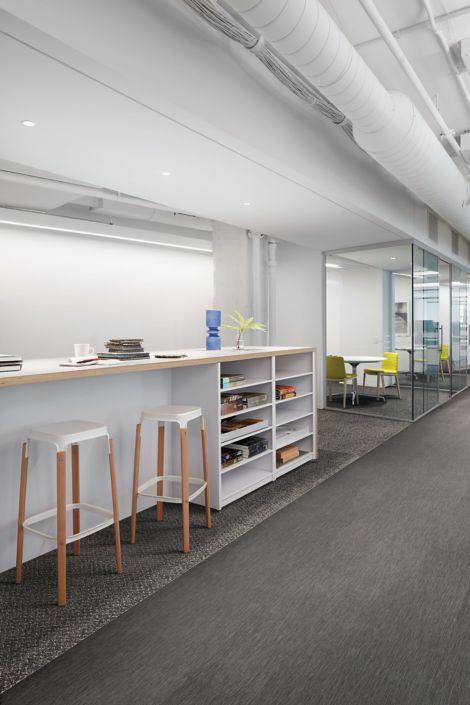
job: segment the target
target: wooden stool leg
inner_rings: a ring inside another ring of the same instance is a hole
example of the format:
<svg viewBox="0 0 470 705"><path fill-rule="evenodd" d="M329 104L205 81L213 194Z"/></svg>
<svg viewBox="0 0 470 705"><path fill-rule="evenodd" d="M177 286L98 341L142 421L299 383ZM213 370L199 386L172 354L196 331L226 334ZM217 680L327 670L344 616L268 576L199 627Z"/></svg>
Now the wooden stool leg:
<svg viewBox="0 0 470 705"><path fill-rule="evenodd" d="M364 371L363 375L363 379L362 390L364 393L365 385L366 378L366 374Z"/></svg>
<svg viewBox="0 0 470 705"><path fill-rule="evenodd" d="M380 376L381 375L377 374L377 397L379 397L380 387Z"/></svg>
<svg viewBox="0 0 470 705"><path fill-rule="evenodd" d="M210 498L209 475L209 462L208 455L207 434L205 417L201 416L201 435L203 459L203 471L204 481L206 482L205 495L205 507L206 527L211 529L211 517Z"/></svg>
<svg viewBox="0 0 470 705"><path fill-rule="evenodd" d="M161 477L164 473L164 455L165 433L165 427L164 423L159 422L158 433L157 465L157 477ZM157 501L156 508L156 517L157 521L162 521L164 517L164 503L161 501ZM157 481L157 495L163 495L163 481Z"/></svg>
<svg viewBox="0 0 470 705"><path fill-rule="evenodd" d="M115 532L115 549L117 569L118 574L122 573L121 549L120 538L119 513L118 504L118 499L115 472L115 460L113 439L109 437L109 462L112 497L113 512Z"/></svg>
<svg viewBox="0 0 470 705"><path fill-rule="evenodd" d="M132 500L131 530L130 544L135 544L136 538L136 524L137 504L138 494L139 472L140 463L141 441L141 424L139 423L136 427L134 462L133 489Z"/></svg>
<svg viewBox="0 0 470 705"><path fill-rule="evenodd" d="M16 583L19 584L22 580L23 545L24 537L24 530L23 523L25 519L26 489L27 484L28 452L28 443L26 442L22 444L21 465L21 473L19 499L18 522L17 545L16 572Z"/></svg>
<svg viewBox="0 0 470 705"><path fill-rule="evenodd" d="M66 451L57 452L57 564L58 586L58 606L66 606Z"/></svg>
<svg viewBox="0 0 470 705"><path fill-rule="evenodd" d="M183 552L185 553L189 552L190 548L189 510L189 479L188 456L188 431L186 427L180 429L181 464L181 485L182 507L183 539Z"/></svg>
<svg viewBox="0 0 470 705"><path fill-rule="evenodd" d="M78 444L73 444L71 449L72 459L72 500L74 504L80 502L80 489L79 466L79 448ZM80 532L80 509L73 509L73 533L75 534ZM73 551L75 556L80 555L80 539L73 542Z"/></svg>

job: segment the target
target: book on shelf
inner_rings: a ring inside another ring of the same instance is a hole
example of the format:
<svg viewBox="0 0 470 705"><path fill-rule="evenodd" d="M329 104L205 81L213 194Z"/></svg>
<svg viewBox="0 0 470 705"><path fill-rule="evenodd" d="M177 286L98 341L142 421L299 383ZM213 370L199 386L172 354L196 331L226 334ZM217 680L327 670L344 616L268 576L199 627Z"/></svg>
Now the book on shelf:
<svg viewBox="0 0 470 705"><path fill-rule="evenodd" d="M223 393L221 396L221 400L220 411L221 415L225 415L237 412L243 410L244 406L243 400L243 396L240 394L233 394Z"/></svg>
<svg viewBox="0 0 470 705"><path fill-rule="evenodd" d="M220 383L221 389L229 388L239 386L243 384L246 380L245 374L232 373L234 374L222 374L220 378Z"/></svg>
<svg viewBox="0 0 470 705"><path fill-rule="evenodd" d="M300 450L298 446L292 445L288 445L276 451L276 461L280 464L284 464L300 456Z"/></svg>
<svg viewBox="0 0 470 705"><path fill-rule="evenodd" d="M242 450L224 447L221 450L221 467L224 468L228 467L237 463L244 459L243 457Z"/></svg>
<svg viewBox="0 0 470 705"><path fill-rule="evenodd" d="M280 400L295 397L297 393L296 391L296 387L291 385L281 385L277 384L275 388L276 400Z"/></svg>
<svg viewBox="0 0 470 705"><path fill-rule="evenodd" d="M237 443L232 443L224 447L227 448L241 451L244 459L260 454L268 449L268 441L266 438L258 436L252 436L242 440Z"/></svg>
<svg viewBox="0 0 470 705"><path fill-rule="evenodd" d="M266 393L252 392L247 392L243 394L243 401L245 408L251 408L259 406L267 402L268 397Z"/></svg>

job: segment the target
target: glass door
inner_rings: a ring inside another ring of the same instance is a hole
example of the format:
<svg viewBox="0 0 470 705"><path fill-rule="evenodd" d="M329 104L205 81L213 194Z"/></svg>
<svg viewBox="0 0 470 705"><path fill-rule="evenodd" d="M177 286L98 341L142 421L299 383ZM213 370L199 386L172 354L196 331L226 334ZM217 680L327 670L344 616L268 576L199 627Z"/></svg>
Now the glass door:
<svg viewBox="0 0 470 705"><path fill-rule="evenodd" d="M451 291L452 287L451 274L451 266L449 263L439 259L439 385L441 392L442 400L447 399L451 392L451 309Z"/></svg>
<svg viewBox="0 0 470 705"><path fill-rule="evenodd" d="M452 341L451 348L451 386L453 394L465 388L467 383L467 273L452 264L451 318Z"/></svg>
<svg viewBox="0 0 470 705"><path fill-rule="evenodd" d="M414 419L436 406L439 402L439 280L438 257L413 244L413 350L412 354L413 394L413 415Z"/></svg>

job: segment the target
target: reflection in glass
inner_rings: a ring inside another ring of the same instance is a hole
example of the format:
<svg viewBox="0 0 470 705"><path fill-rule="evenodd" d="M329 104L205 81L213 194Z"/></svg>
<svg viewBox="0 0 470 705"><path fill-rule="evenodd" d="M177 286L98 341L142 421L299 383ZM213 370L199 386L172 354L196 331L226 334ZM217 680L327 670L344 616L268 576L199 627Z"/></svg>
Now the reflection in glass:
<svg viewBox="0 0 470 705"><path fill-rule="evenodd" d="M453 394L465 388L467 380L467 273L456 266L452 265L451 319L452 323L451 366L451 388Z"/></svg>
<svg viewBox="0 0 470 705"><path fill-rule="evenodd" d="M415 418L428 411L439 403L439 281L438 258L434 255L413 244L413 382L413 417Z"/></svg>

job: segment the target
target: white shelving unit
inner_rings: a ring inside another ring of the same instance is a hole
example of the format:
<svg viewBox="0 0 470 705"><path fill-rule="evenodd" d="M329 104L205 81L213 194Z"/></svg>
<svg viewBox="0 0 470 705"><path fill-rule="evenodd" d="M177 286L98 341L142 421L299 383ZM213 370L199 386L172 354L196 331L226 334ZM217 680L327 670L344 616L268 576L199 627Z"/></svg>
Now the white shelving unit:
<svg viewBox="0 0 470 705"><path fill-rule="evenodd" d="M202 407L207 420L211 487L211 506L218 510L267 483L274 481L291 470L317 457L315 385L315 352L290 353L267 353L264 357L249 358L241 357L237 361L222 362L201 366L195 375L195 369L179 369L172 379L172 403L196 404ZM268 449L262 453L225 468L221 468L221 446L253 436L262 436L268 440ZM246 390L265 392L268 396L267 402L256 407L229 414L220 415L221 394L228 392L235 393ZM266 420L267 426L260 430L247 430L235 439L225 440L221 431L221 420L232 416L240 417L244 416ZM202 466L200 460L200 436L198 424L189 424L191 475L202 475ZM276 464L276 450L290 443L294 443L299 446L301 453L299 457L278 468ZM282 381L296 386L298 396L279 402L275 400L275 384ZM220 389L220 376L225 373L242 373L247 378L243 385ZM173 441L173 457L179 458L178 438L175 434ZM294 423L298 426L297 433L293 433L287 438L284 432Z"/></svg>

